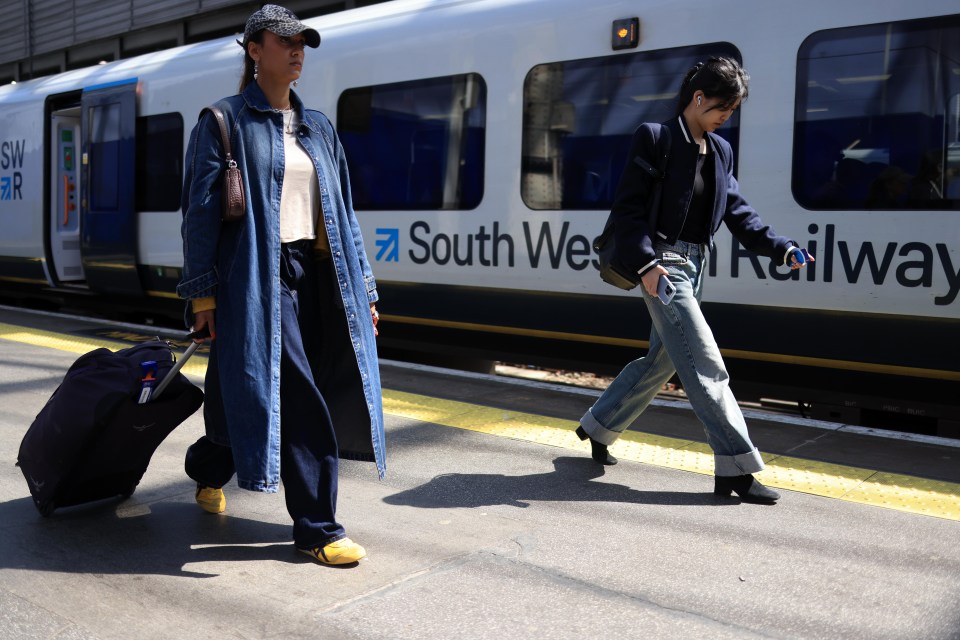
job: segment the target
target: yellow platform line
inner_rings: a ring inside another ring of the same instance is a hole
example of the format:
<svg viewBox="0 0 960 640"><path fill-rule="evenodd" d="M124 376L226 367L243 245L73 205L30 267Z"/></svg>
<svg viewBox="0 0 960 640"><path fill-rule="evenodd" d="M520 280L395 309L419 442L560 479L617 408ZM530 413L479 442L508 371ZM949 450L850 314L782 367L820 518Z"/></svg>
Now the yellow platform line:
<svg viewBox="0 0 960 640"><path fill-rule="evenodd" d="M960 521L960 484L931 480L785 456L763 454L767 468L756 476L768 486L907 512ZM578 422L500 409L385 389L383 393L384 411L389 414L441 425L569 449L589 450L574 433ZM708 445L703 443L627 430L609 450L620 459L708 475L713 475L713 454Z"/></svg>
<svg viewBox="0 0 960 640"><path fill-rule="evenodd" d="M117 333L118 337L113 340L92 337L74 336L66 334L0 323L0 339L53 349L78 354L83 354L97 348L106 348L114 351L132 346L126 336L134 335L127 332ZM205 374L207 362L206 356L199 356L195 354L181 369L183 373L201 377Z"/></svg>
<svg viewBox="0 0 960 640"><path fill-rule="evenodd" d="M764 484L774 487L900 511L960 521L960 484L932 480L786 456L762 454L768 467L758 475ZM577 422L385 389L383 389L384 413L440 425L573 450L589 451L589 447L574 435ZM708 444L627 430L611 448L611 453L622 459L707 475L713 474L713 455ZM113 340L75 336L0 323L0 339L80 354L102 346L114 350L130 346L129 339L133 335L117 331ZM184 373L203 378L208 358L195 355L184 367Z"/></svg>

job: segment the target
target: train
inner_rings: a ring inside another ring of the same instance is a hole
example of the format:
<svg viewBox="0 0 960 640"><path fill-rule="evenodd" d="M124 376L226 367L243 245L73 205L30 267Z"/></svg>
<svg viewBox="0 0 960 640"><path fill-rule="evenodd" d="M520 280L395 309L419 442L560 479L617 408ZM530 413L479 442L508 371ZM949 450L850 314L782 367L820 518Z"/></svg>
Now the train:
<svg viewBox="0 0 960 640"><path fill-rule="evenodd" d="M733 145L741 191L768 224L809 249L817 262L795 272L749 253L723 228L710 257L703 307L726 359L738 398L794 402L812 417L960 438L960 61L960 17L954 0L810 0L803 2L672 0L395 0L305 20L322 34L321 46L308 51L297 94L333 120L348 157L353 202L381 293L381 349L398 357L512 362L612 374L647 348L650 322L638 293L621 291L601 282L593 242L603 229L636 126L675 117L680 79L694 63L717 55L737 58L751 75L749 97L719 133ZM0 296L21 303L80 304L181 317L183 304L174 293L182 268L180 201L186 141L202 107L238 90L243 53L231 36L0 87Z"/></svg>

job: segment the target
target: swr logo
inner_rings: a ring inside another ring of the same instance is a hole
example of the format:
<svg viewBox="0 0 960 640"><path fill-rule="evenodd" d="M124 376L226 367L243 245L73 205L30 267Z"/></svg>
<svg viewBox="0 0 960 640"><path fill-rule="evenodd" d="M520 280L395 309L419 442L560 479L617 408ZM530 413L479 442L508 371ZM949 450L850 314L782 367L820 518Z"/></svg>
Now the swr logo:
<svg viewBox="0 0 960 640"><path fill-rule="evenodd" d="M19 172L13 172L12 176L4 176L0 177L0 200L22 200L23 198L21 187L22 187L22 174Z"/></svg>
<svg viewBox="0 0 960 640"><path fill-rule="evenodd" d="M0 169L7 171L22 168L26 146L26 140L17 140L13 141L3 141L0 145ZM22 200L22 172L13 170L10 175L0 177L0 200Z"/></svg>
<svg viewBox="0 0 960 640"><path fill-rule="evenodd" d="M375 259L378 261L399 261L399 228L376 228L377 237L375 243L378 250Z"/></svg>

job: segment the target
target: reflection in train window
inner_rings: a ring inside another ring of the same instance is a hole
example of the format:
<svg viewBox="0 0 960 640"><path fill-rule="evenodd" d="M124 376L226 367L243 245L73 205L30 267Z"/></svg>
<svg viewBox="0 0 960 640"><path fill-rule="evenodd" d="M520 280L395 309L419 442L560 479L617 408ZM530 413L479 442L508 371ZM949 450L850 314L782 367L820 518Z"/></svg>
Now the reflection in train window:
<svg viewBox="0 0 960 640"><path fill-rule="evenodd" d="M810 209L960 209L960 139L958 135L960 103L960 16L946 17L822 31L811 35L800 48L798 59L793 175L793 192L798 203Z"/></svg>
<svg viewBox="0 0 960 640"><path fill-rule="evenodd" d="M119 103L106 103L89 109L90 129L90 155L89 172L91 209L96 210L116 210L119 202L119 180L120 170L118 162L119 154L117 149L121 142L121 111Z"/></svg>
<svg viewBox="0 0 960 640"><path fill-rule="evenodd" d="M136 173L137 177L136 192L137 211L180 211L180 200L183 178L183 118L178 112L157 115L137 118Z"/></svg>
<svg viewBox="0 0 960 640"><path fill-rule="evenodd" d="M633 133L642 122L664 122L675 115L681 79L691 66L712 56L725 56L741 61L740 52L730 43L710 44L538 65L528 73L524 86L524 100L521 189L523 201L532 209L610 209L618 182L626 161ZM739 118L739 109L717 133L729 141L737 154Z"/></svg>
<svg viewBox="0 0 960 640"><path fill-rule="evenodd" d="M338 102L337 129L348 161L354 208L358 210L398 210L473 209L479 204L483 194L483 184L486 108L486 84L478 73L349 89L342 94Z"/></svg>

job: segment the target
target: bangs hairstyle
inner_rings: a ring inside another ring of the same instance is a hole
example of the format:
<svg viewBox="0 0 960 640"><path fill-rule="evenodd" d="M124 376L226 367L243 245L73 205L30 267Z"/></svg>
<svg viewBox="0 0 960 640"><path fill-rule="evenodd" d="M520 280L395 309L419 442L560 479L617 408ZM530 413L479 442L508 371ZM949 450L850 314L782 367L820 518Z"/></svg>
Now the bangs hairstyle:
<svg viewBox="0 0 960 640"><path fill-rule="evenodd" d="M714 57L704 62L698 63L687 72L680 89L677 110L677 116L689 105L695 92L701 90L708 99L720 99L719 103L710 109L727 110L748 97L749 76L735 60L722 57Z"/></svg>

